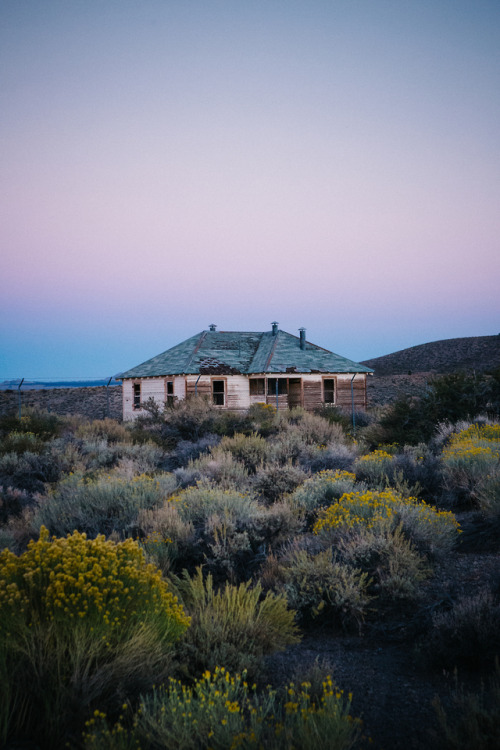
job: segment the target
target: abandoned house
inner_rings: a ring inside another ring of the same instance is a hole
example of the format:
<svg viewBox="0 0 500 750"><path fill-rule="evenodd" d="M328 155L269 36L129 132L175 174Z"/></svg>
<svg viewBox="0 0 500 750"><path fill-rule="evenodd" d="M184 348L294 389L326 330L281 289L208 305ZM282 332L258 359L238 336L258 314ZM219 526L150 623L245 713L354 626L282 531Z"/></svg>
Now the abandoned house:
<svg viewBox="0 0 500 750"><path fill-rule="evenodd" d="M366 408L366 376L373 370L307 341L305 329L300 328L299 337L278 329L278 323L273 323L271 330L264 332L245 332L217 331L215 325L141 364L123 373L119 377L123 382L123 418L128 421L141 414L143 404L151 398L160 405L172 403L176 399L185 399L195 395L208 397L217 408L232 410L245 410L255 403L271 404L280 410L301 406L308 410L325 405L362 409Z"/></svg>

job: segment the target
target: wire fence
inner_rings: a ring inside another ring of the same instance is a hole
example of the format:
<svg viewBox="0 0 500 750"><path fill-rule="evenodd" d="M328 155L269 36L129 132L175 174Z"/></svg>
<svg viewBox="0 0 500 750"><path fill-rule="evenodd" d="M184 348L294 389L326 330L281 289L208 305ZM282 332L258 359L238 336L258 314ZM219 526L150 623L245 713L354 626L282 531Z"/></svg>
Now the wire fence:
<svg viewBox="0 0 500 750"><path fill-rule="evenodd" d="M0 414L15 413L21 418L24 409L34 409L62 415L79 415L92 419L101 419L107 417L122 419L122 394L121 383L113 377L89 378L10 378L0 381Z"/></svg>

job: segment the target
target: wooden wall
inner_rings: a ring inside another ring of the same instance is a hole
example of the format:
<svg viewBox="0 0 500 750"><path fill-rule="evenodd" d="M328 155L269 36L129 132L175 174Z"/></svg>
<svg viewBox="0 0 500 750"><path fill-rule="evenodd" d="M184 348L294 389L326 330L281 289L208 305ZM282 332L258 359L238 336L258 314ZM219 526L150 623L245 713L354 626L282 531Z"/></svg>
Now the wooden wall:
<svg viewBox="0 0 500 750"><path fill-rule="evenodd" d="M165 380L174 380L174 395L179 399L189 398L197 392L199 396L212 397L212 379L224 380L226 384L225 408L232 410L247 410L252 403L265 403L276 406L276 395L261 395L249 396L249 377L242 375L205 376L189 375L170 378L147 378L123 381L123 419L134 419L144 411L140 409L133 409L133 384L141 382L141 401L145 402L151 397L162 407L166 397ZM307 410L313 410L323 404L323 379L327 377L336 381L336 406L351 409L351 384L352 374L329 375L308 373L300 375L288 375L278 376L286 379L291 377L295 380L300 377L303 407ZM355 409L366 409L366 374L359 372L353 380L354 404ZM278 399L278 409L288 409L288 394L279 394Z"/></svg>

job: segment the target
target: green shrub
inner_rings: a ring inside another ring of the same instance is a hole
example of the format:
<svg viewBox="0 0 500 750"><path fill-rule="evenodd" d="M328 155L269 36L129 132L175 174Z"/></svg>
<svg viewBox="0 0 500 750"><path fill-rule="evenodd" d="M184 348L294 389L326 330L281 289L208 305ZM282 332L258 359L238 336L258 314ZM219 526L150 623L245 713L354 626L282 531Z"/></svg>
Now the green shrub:
<svg viewBox="0 0 500 750"><path fill-rule="evenodd" d="M363 622L367 608L371 598L368 593L369 580L367 575L361 571L338 561L333 556L330 548L313 554L305 549L293 549L279 561L275 574L279 590L283 590L292 609L296 609L302 618L308 619L319 617L347 630L354 625L360 628Z"/></svg>
<svg viewBox="0 0 500 750"><path fill-rule="evenodd" d="M75 437L90 440L95 440L104 439L108 443L112 444L117 443L125 443L127 444L132 442L132 435L130 429L126 426L110 418L106 418L101 420L94 420L90 422L85 422L78 426L75 432Z"/></svg>
<svg viewBox="0 0 500 750"><path fill-rule="evenodd" d="M293 492L289 499L291 504L308 512L314 511L331 503L332 501L340 499L344 494L353 490L356 483L356 476L350 472L337 470L335 471L322 471L307 480Z"/></svg>
<svg viewBox="0 0 500 750"><path fill-rule="evenodd" d="M486 517L491 520L500 519L500 464L494 468L487 474L481 478L472 493L473 498Z"/></svg>
<svg viewBox="0 0 500 750"><path fill-rule="evenodd" d="M14 453L19 455L28 452L35 454L41 453L45 448L45 444L43 440L32 432L24 431L12 431L0 441L0 456L9 453Z"/></svg>
<svg viewBox="0 0 500 750"><path fill-rule="evenodd" d="M211 516L216 515L232 520L238 527L243 525L259 512L259 506L255 499L250 495L239 492L234 489L223 489L208 483L200 482L196 486L187 488L177 493L170 498L170 502L176 503L182 518L186 521L192 522L196 529L204 529L207 521Z"/></svg>
<svg viewBox="0 0 500 750"><path fill-rule="evenodd" d="M370 590L384 601L411 600L419 595L421 582L426 579L430 572L424 560L404 534L401 527L392 530L386 526L371 528L359 526L339 541L337 549L340 558L351 566L363 571L370 577L371 584Z"/></svg>
<svg viewBox="0 0 500 750"><path fill-rule="evenodd" d="M241 489L249 484L248 471L243 463L237 460L231 452L223 450L222 447L216 446L207 454L201 456L197 459L189 462L186 468L177 469L175 473L180 483L184 486L191 485L201 481L217 484L223 489Z"/></svg>
<svg viewBox="0 0 500 750"><path fill-rule="evenodd" d="M249 537L253 546L260 545L265 548L275 548L288 542L304 530L304 514L293 507L285 500L281 502L276 502L269 506L261 507L258 514L249 521L248 528Z"/></svg>
<svg viewBox="0 0 500 750"><path fill-rule="evenodd" d="M255 473L259 465L265 462L268 451L268 447L264 438L254 433L248 436L238 433L231 437L223 437L220 446L221 449L230 453L239 461L243 464L250 473Z"/></svg>
<svg viewBox="0 0 500 750"><path fill-rule="evenodd" d="M137 519L137 527L141 545L150 559L166 574L179 565L186 565L189 560L193 566L203 559L200 548L199 539L191 522L183 519L180 514L177 504L166 501L158 508L140 510Z"/></svg>
<svg viewBox="0 0 500 750"><path fill-rule="evenodd" d="M196 565L205 562L217 578L228 577L233 581L247 579L250 571L260 564L265 546L284 542L303 528L302 516L286 503L278 503L269 507L261 505L252 497L233 490L223 490L215 486L200 483L175 494L160 507L138 513L137 525L143 544L152 558L164 570L178 570L184 567L192 571Z"/></svg>
<svg viewBox="0 0 500 750"><path fill-rule="evenodd" d="M142 432L166 448L173 449L179 441L197 441L209 434L232 435L238 432L250 432L252 425L248 415L219 410L205 397L194 396L187 399L178 400L162 409L152 400L142 405L148 414L137 419L132 432L134 439L139 438Z"/></svg>
<svg viewBox="0 0 500 750"><path fill-rule="evenodd" d="M126 750L141 747L145 750L163 750L168 747L183 750L226 750L238 748L280 750L289 750L294 747L304 750L348 750L354 746L360 735L361 722L349 715L352 695L346 698L329 677L324 680L320 697L316 700L310 693L310 686L307 682L299 686L289 683L281 695L269 687L261 694L247 684L245 673L232 675L222 667L217 667L213 673L207 672L190 687L174 680L143 698L134 719L130 733L125 733L122 724L108 727L102 714L98 713L89 723L85 738L85 750Z"/></svg>
<svg viewBox="0 0 500 750"><path fill-rule="evenodd" d="M25 452L20 455L13 453L8 453L0 457L0 483L5 486L9 486L32 493L44 493L46 484L55 482L60 478L61 470L57 456L45 451L40 454L29 452Z"/></svg>
<svg viewBox="0 0 500 750"><path fill-rule="evenodd" d="M300 451L297 460L304 469L314 473L326 470L352 471L356 457L356 453L352 446L348 446L338 442L315 445L304 445Z"/></svg>
<svg viewBox="0 0 500 750"><path fill-rule="evenodd" d="M278 499L284 495L292 492L309 477L301 468L290 463L281 464L273 462L259 468L256 473L252 483L253 490L265 501L269 503L275 503Z"/></svg>
<svg viewBox="0 0 500 750"><path fill-rule="evenodd" d="M109 476L102 476L92 480L80 475L73 475L62 481L52 493L40 500L33 519L33 526L36 531L41 525L45 525L51 533L62 535L75 530L94 536L100 533L108 535L114 532L122 536L127 536L141 509L158 506L176 490L177 482L173 474L164 474L154 478L142 475L137 476L129 481Z"/></svg>
<svg viewBox="0 0 500 750"><path fill-rule="evenodd" d="M329 421L317 415L302 409L293 409L287 414L283 415L282 419L286 426L286 430L290 433L297 433L300 437L303 443L310 445L318 444L323 445L334 443L341 443L345 442L345 434L341 426L337 423Z"/></svg>
<svg viewBox="0 0 500 750"><path fill-rule="evenodd" d="M369 486L382 487L385 485L385 481L392 472L394 457L393 455L384 450L376 450L359 458L355 463L354 469L357 480L366 482Z"/></svg>
<svg viewBox="0 0 500 750"><path fill-rule="evenodd" d="M131 694L146 687L165 673L166 658L171 651L173 643L187 627L189 620L157 570L145 563L142 551L131 539L117 545L100 537L90 541L77 532L67 538L49 539L49 532L42 526L39 541L30 543L27 551L18 557L6 549L0 555L0 650L1 738L22 736L47 742L49 747L55 747L72 726L79 723L96 702L114 709L116 701L123 701L123 689Z"/></svg>
<svg viewBox="0 0 500 750"><path fill-rule="evenodd" d="M21 419L15 414L4 415L0 417L0 434L4 435L11 432L31 433L43 441L47 441L59 434L64 424L64 420L54 414L33 409L25 408L22 413Z"/></svg>
<svg viewBox="0 0 500 750"><path fill-rule="evenodd" d="M260 670L264 655L283 649L290 644L297 643L299 639L294 621L294 612L288 609L286 599L269 591L264 597L260 583L251 588L249 581L238 586L227 583L216 592L211 574L204 579L202 569L198 568L192 578L185 572L182 578L177 580L179 595L187 611L192 617L191 626L178 646L179 662L186 667L190 676L200 675L206 669L213 671L217 665L224 664L231 670L240 671L244 669L254 678Z"/></svg>
<svg viewBox="0 0 500 750"><path fill-rule="evenodd" d="M263 437L268 437L276 433L279 429L276 408L271 404L257 403L251 405L248 413L248 417L255 431Z"/></svg>
<svg viewBox="0 0 500 750"><path fill-rule="evenodd" d="M401 487L404 482L410 488L409 494L432 500L441 495L442 491L442 466L440 457L434 454L425 444L420 443L415 446L404 446L403 451L395 453L388 477L390 486L394 487L399 483Z"/></svg>

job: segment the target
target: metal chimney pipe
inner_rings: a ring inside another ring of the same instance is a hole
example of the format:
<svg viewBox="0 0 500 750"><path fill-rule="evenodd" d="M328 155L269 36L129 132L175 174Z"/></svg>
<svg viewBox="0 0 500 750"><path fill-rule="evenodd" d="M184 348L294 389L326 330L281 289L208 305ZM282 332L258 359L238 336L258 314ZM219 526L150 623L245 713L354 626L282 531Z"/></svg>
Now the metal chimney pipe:
<svg viewBox="0 0 500 750"><path fill-rule="evenodd" d="M278 331L278 321L277 323L276 321L272 323L272 333L274 336L277 335Z"/></svg>
<svg viewBox="0 0 500 750"><path fill-rule="evenodd" d="M305 350L306 348L306 330L305 328L301 328L299 329L300 337L300 346L301 350Z"/></svg>
<svg viewBox="0 0 500 750"><path fill-rule="evenodd" d="M211 332L215 332L217 327L216 324L213 323L209 325L209 329Z"/></svg>

